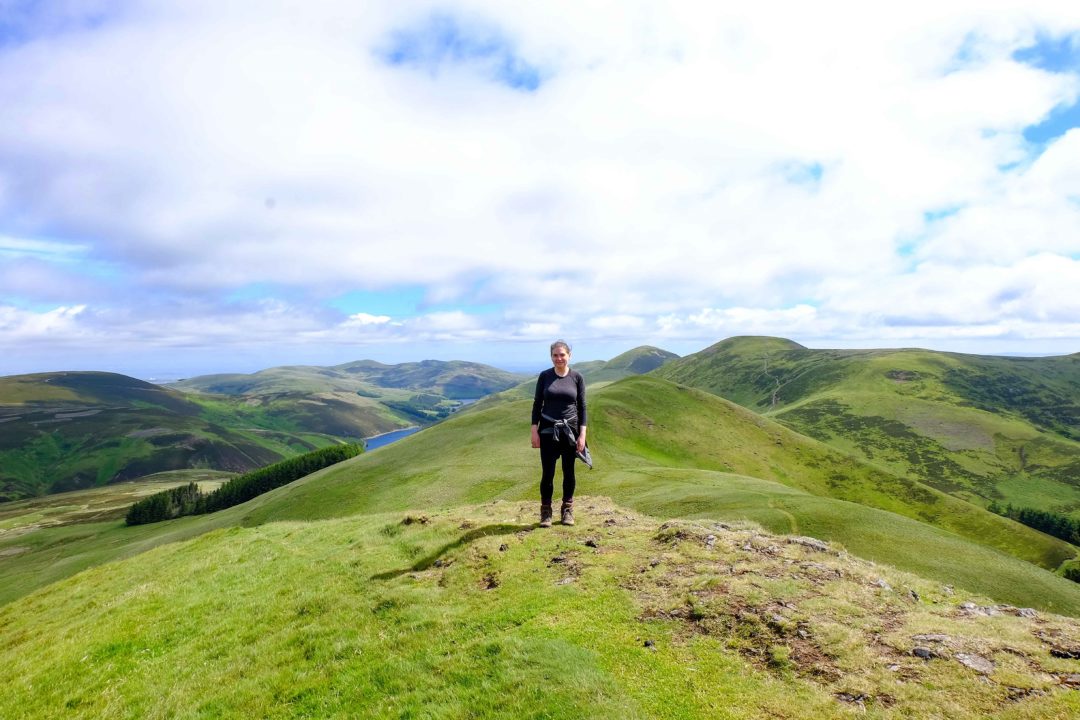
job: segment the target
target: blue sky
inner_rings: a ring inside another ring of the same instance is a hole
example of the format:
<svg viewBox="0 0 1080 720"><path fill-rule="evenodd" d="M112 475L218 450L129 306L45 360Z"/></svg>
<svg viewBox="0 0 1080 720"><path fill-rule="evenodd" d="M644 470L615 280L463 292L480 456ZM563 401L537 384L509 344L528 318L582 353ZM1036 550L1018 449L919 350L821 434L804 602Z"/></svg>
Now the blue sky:
<svg viewBox="0 0 1080 720"><path fill-rule="evenodd" d="M914 3L885 8L841 1L777 8L672 2L514 4L489 0L462 2L159 3L137 0L0 4L0 374L66 369L107 369L155 379L290 364L466 358L518 369L539 367L554 337L571 340L578 360L605 358L645 343L688 354L734 334L779 335L816 347L921 347L983 353L1059 354L1080 351L1080 9L1062 2Z"/></svg>

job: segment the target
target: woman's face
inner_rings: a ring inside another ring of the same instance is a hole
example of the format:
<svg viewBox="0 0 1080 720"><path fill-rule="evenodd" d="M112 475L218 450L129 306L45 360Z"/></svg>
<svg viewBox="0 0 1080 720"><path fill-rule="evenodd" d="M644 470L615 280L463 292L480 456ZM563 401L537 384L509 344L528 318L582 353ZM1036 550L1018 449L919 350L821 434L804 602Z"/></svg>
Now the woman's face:
<svg viewBox="0 0 1080 720"><path fill-rule="evenodd" d="M566 368L570 359L570 352L565 347L559 346L552 351L551 356L552 361L555 368L560 370Z"/></svg>

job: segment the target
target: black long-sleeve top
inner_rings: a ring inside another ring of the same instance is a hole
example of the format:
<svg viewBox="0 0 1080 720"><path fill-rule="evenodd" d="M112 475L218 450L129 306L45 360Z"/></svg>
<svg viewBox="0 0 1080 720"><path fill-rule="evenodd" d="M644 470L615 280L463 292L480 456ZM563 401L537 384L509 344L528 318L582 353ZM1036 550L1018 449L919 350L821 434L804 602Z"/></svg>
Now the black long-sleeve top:
<svg viewBox="0 0 1080 720"><path fill-rule="evenodd" d="M552 423L542 419L541 414L558 419L566 419L576 427L587 426L585 382L581 374L571 368L566 376L560 378L552 367L540 373L537 381L532 412L532 424L550 427Z"/></svg>

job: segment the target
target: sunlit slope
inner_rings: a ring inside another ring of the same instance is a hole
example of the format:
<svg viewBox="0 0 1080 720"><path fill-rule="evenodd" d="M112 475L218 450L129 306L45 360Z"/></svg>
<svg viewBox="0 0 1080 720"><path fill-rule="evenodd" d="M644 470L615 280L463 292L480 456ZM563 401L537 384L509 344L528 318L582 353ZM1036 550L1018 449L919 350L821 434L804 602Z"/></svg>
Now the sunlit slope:
<svg viewBox="0 0 1080 720"><path fill-rule="evenodd" d="M537 529L530 503L497 502L438 511L395 512L222 530L82 574L0 609L0 665L8 672L0 688L0 716L7 718L404 718L762 718L845 718L859 712L884 720L930 717L1039 719L1073 717L1080 709L1080 695L1069 684L1080 665L1068 652L1080 643L1080 626L1075 619L994 607L977 595L853 558L834 547L808 547L742 524L723 527L710 522L670 522L634 513L603 498L582 497L583 520L574 528ZM934 659L924 660L912 651L922 644L933 648ZM969 666L974 656L987 667L981 673Z"/></svg>
<svg viewBox="0 0 1080 720"><path fill-rule="evenodd" d="M117 374L94 372L68 372L0 377L0 499L11 500L51 492L90 487L167 470L199 466L239 472L259 467L296 452L296 448L310 449L330 441L315 434L305 435L283 428L254 431L235 406L197 402L176 391Z"/></svg>
<svg viewBox="0 0 1080 720"><path fill-rule="evenodd" d="M589 383L611 382L629 376L648 373L679 357L677 354L651 346L640 346L625 352L607 361L591 361L583 363L574 363L573 367L581 373Z"/></svg>
<svg viewBox="0 0 1080 720"><path fill-rule="evenodd" d="M1080 393L1080 355L1046 358L1013 358L967 355L919 350L810 350L790 341L773 338L733 338L659 368L656 375L718 394L780 421L797 430L946 491L985 504L989 499L1063 512L1080 512Z"/></svg>
<svg viewBox="0 0 1080 720"><path fill-rule="evenodd" d="M1033 582L1033 573L1063 604L1080 595L1080 589L1002 553L1052 569L1075 554L1073 547L914 482L884 472L714 396L650 377L627 378L594 394L589 423L597 470L579 470L579 493L607 495L635 509L664 516L752 517L778 532L817 531L827 539L839 541L861 555L922 572L946 582L970 575L974 587L990 593ZM273 520L326 518L393 509L446 507L495 499L529 499L537 493L538 458L527 442L528 401L516 401L458 417L361 458L340 465L252 502L244 523L255 524ZM958 544L970 547L958 553Z"/></svg>

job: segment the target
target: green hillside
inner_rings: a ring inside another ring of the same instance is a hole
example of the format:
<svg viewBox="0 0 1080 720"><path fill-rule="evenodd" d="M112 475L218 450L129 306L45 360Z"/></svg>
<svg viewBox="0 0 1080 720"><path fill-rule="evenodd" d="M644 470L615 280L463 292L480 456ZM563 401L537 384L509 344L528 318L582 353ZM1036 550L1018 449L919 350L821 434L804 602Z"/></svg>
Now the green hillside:
<svg viewBox="0 0 1080 720"><path fill-rule="evenodd" d="M580 470L576 528L537 529L538 458L526 441L529 399L508 400L466 413L219 513L129 528L119 520L51 524L14 512L0 517L0 660L11 680L0 685L0 717L414 717L841 718L857 713L879 718L1067 718L1080 708L1080 587L1043 569L1074 555L1075 548L854 457L711 394L645 375L598 388L589 407L596 471ZM27 511L49 516L52 510L38 504Z"/></svg>
<svg viewBox="0 0 1080 720"><path fill-rule="evenodd" d="M1016 604L1080 614L1080 587L1035 566L1051 569L1075 555L1074 547L907 479L892 475L714 396L649 377L632 377L596 391L591 406L591 438L598 469L581 473L581 493L605 495L637 511L663 517L749 518L776 532L805 533L842 544L853 553ZM0 535L0 553L23 548L0 565L0 585L10 584L16 597L51 579L100 562L132 552L125 537L142 549L203 532L208 528L286 520L304 521L414 508L442 508L501 499L532 499L536 493L538 460L527 439L528 400L518 400L459 415L363 457L338 465L201 522L167 522L158 530L125 535L125 529L107 523L39 531L13 539ZM52 563L70 553L79 557L54 568Z"/></svg>
<svg viewBox="0 0 1080 720"><path fill-rule="evenodd" d="M1080 624L1076 620L993 605L983 598L850 557L833 546L819 549L742 524L663 522L597 498L582 498L582 522L575 528L536 529L532 503L497 502L440 511L385 512L338 519L225 529L81 574L0 609L0 660L8 680L0 685L0 716L7 718L303 718L846 718L857 714L878 718L1068 718L1080 713L1079 662L1071 652L1080 645Z"/></svg>
<svg viewBox="0 0 1080 720"><path fill-rule="evenodd" d="M590 437L598 470L582 474L585 491L606 495L634 509L659 516L732 518L751 517L777 532L820 530L822 538L838 541L861 556L920 571L947 582L969 576L976 590L1010 592L1004 569L984 577L985 563L999 554L986 548L984 559L974 563L955 550L958 536L1052 570L1076 554L1076 548L908 479L893 475L709 394L648 377L632 377L596 391L590 406ZM381 450L361 463L344 463L316 479L302 481L250 511L246 523L332 517L397 508L445 507L497 498L527 498L535 495L537 457L527 444L528 401L516 401L462 415ZM1080 598L1080 588L1048 575L1044 578L1072 598ZM742 488L737 502L730 494L732 486ZM729 472L743 476L736 484Z"/></svg>
<svg viewBox="0 0 1080 720"><path fill-rule="evenodd" d="M477 363L429 361L391 365L364 361L329 367L298 366L273 368L250 375L217 375L190 379L166 388L117 374L86 371L0 377L0 501L97 486L173 469L209 467L239 473L332 443L356 440L415 425L426 425L445 418L462 406L461 401L514 386L522 377Z"/></svg>
<svg viewBox="0 0 1080 720"><path fill-rule="evenodd" d="M287 366L271 368L251 374L205 375L173 383L176 389L230 395L275 395L285 393L359 393L367 397L382 398L387 389L439 395L451 400L474 399L512 387L522 381L522 376L479 363L430 360L389 365L370 360L364 360L333 366ZM409 397L404 393L390 393L391 400Z"/></svg>
<svg viewBox="0 0 1080 720"><path fill-rule="evenodd" d="M607 361L589 361L581 363L573 363L573 367L581 373L588 383L601 383L610 382L634 375L640 375L653 371L668 362L679 357L674 353L651 346L640 346L619 355Z"/></svg>
<svg viewBox="0 0 1080 720"><path fill-rule="evenodd" d="M811 350L790 341L773 338L731 338L700 352L666 364L655 375L712 392L777 420L791 428L858 455L882 467L912 477L947 492L983 504L993 500L1080 516L1080 355L1043 358L1008 358L913 350Z"/></svg>
<svg viewBox="0 0 1080 720"><path fill-rule="evenodd" d="M254 469L289 456L336 442L338 437L356 437L357 419L366 417L355 406L328 398L307 398L307 403L288 417L277 416L273 402L257 403L189 395L117 374L93 372L69 372L2 377L0 388L0 500L9 500L118 482L168 470L206 468L238 472ZM393 419L381 419L371 425L389 430L402 424Z"/></svg>
<svg viewBox="0 0 1080 720"><path fill-rule="evenodd" d="M599 360L572 363L572 367L585 378L589 393L612 382L629 376L645 374L654 370L670 360L678 358L676 354L650 346L640 346L617 356L607 361ZM513 387L486 397L466 410L470 412L489 407L507 401L534 397L536 377L532 376Z"/></svg>

